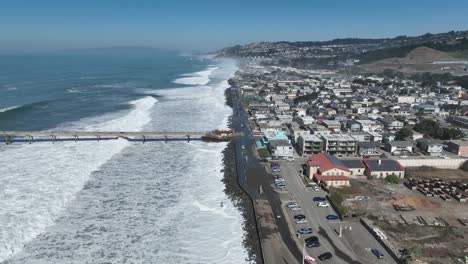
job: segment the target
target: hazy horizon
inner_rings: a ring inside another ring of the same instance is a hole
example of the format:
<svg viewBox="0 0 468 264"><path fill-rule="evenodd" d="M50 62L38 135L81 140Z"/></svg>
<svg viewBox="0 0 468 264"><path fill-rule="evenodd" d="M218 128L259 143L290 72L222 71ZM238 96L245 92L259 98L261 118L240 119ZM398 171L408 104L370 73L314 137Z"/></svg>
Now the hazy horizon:
<svg viewBox="0 0 468 264"><path fill-rule="evenodd" d="M422 34L464 30L468 30L468 22L464 18L468 7L468 3L454 0L441 1L425 1L422 9L421 4L400 0L383 3L365 0L350 2L336 0L324 2L298 1L286 4L281 1L251 1L221 2L209 0L196 2L190 1L140 1L136 4L130 1L99 1L63 2L55 0L47 0L39 2L20 0L10 3L0 3L0 28L3 34L0 44L0 52L41 52L90 49L112 47L147 47L170 50L211 52L229 46L266 41L321 41L339 38L388 38L404 35L414 36Z"/></svg>

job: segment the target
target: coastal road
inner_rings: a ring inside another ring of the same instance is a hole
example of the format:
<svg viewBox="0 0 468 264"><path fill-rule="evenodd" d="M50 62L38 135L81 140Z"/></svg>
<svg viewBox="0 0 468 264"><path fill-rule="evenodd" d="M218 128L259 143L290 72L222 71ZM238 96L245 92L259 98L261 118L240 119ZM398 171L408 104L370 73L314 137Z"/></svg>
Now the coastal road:
<svg viewBox="0 0 468 264"><path fill-rule="evenodd" d="M286 215L282 214L281 205L282 203L279 196L274 190L269 187L273 182L272 179L254 154L255 148L255 143L248 125L248 118L242 108L240 103L238 89L232 88L233 113L232 126L235 131L240 134L236 139L236 163L239 183L241 186L255 202L255 209L259 211L272 211L271 213L261 216L256 213L260 234L260 239L262 243L265 263L269 264L298 263L302 262L302 253L297 247L293 237L285 220ZM264 191L261 195L259 191L261 187ZM276 215L281 215L281 219L275 218Z"/></svg>

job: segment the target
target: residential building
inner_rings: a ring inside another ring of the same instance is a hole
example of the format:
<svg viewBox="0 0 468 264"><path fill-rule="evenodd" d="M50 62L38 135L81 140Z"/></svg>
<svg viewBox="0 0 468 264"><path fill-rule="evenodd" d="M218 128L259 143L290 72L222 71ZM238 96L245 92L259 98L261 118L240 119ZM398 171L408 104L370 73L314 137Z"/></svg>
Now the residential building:
<svg viewBox="0 0 468 264"><path fill-rule="evenodd" d="M443 144L442 144L439 142L433 141L426 139L419 139L417 142L418 147L423 151L427 153L431 156L439 156L443 151Z"/></svg>
<svg viewBox="0 0 468 264"><path fill-rule="evenodd" d="M400 121L391 116L388 116L388 115L380 119L380 120L383 124L386 130L398 130L402 128L404 124Z"/></svg>
<svg viewBox="0 0 468 264"><path fill-rule="evenodd" d="M413 143L408 141L390 141L385 144L385 148L384 149L388 152L389 152L393 155L398 155L412 153L413 151Z"/></svg>
<svg viewBox="0 0 468 264"><path fill-rule="evenodd" d="M448 151L456 154L461 156L468 155L468 141L460 140L451 140L446 143Z"/></svg>
<svg viewBox="0 0 468 264"><path fill-rule="evenodd" d="M333 120L323 120L322 123L324 126L330 130L335 131L340 131L341 129L341 123L339 121Z"/></svg>
<svg viewBox="0 0 468 264"><path fill-rule="evenodd" d="M355 155L357 151L357 140L356 140L352 137L346 134L331 134L329 135L323 135L322 137L324 141L324 149L326 153L336 155Z"/></svg>
<svg viewBox="0 0 468 264"><path fill-rule="evenodd" d="M294 151L292 145L286 140L274 140L276 141L271 141L269 145L268 146L271 153L273 159L292 159Z"/></svg>
<svg viewBox="0 0 468 264"><path fill-rule="evenodd" d="M309 135L303 135L299 136L297 142L297 146L298 150L301 155L310 155L320 153L323 151L323 140L317 136L308 134Z"/></svg>

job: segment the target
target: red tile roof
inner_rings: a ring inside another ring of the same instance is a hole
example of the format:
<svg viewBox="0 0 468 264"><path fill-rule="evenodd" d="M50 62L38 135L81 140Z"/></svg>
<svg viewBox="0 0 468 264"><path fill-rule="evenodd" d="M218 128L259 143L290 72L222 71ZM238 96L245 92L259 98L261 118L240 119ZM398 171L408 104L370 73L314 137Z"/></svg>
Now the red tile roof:
<svg viewBox="0 0 468 264"><path fill-rule="evenodd" d="M337 160L337 159L333 157L331 159L329 155L322 153L318 153L320 154L315 154L310 157L306 163L309 166L319 166L319 170L322 174L324 172L335 168L340 169L345 171L349 171L349 169L341 164L336 164L332 161Z"/></svg>
<svg viewBox="0 0 468 264"><path fill-rule="evenodd" d="M327 176L318 174L314 174L314 177L319 180L322 181L345 181L349 180L349 177L345 176L337 175L333 175Z"/></svg>

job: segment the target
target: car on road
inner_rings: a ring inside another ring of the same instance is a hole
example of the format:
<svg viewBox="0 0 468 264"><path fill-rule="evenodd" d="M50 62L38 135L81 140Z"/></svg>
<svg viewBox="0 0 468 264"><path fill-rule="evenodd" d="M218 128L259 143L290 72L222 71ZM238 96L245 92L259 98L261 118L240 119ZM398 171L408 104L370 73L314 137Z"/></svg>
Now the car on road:
<svg viewBox="0 0 468 264"><path fill-rule="evenodd" d="M330 215L326 216L326 219L329 220L335 220L339 219L339 217L335 215Z"/></svg>
<svg viewBox="0 0 468 264"><path fill-rule="evenodd" d="M242 145L241 148L244 149L245 149L245 145Z"/></svg>
<svg viewBox="0 0 468 264"><path fill-rule="evenodd" d="M295 219L295 223L298 224L308 223L307 222L307 220L305 219Z"/></svg>
<svg viewBox="0 0 468 264"><path fill-rule="evenodd" d="M382 259L384 258L384 255L380 250L376 249L371 249L371 251L377 258Z"/></svg>
<svg viewBox="0 0 468 264"><path fill-rule="evenodd" d="M294 158L287 158L287 161L294 161Z"/></svg>
<svg viewBox="0 0 468 264"><path fill-rule="evenodd" d="M297 233L300 234L311 234L313 232L312 228L307 227L305 228L301 228L297 230Z"/></svg>
<svg viewBox="0 0 468 264"><path fill-rule="evenodd" d="M306 217L306 216L302 214L297 214L299 215L295 215L293 218L297 220L301 219L305 219Z"/></svg>
<svg viewBox="0 0 468 264"><path fill-rule="evenodd" d="M326 252L318 256L318 259L322 261L327 260L332 258L333 256L331 252Z"/></svg>
<svg viewBox="0 0 468 264"><path fill-rule="evenodd" d="M322 197L314 197L313 200L315 202L323 202L327 200L326 198Z"/></svg>
<svg viewBox="0 0 468 264"><path fill-rule="evenodd" d="M307 238L304 240L306 244L307 247L309 248L313 247L317 247L321 245L320 244L318 237L314 236Z"/></svg>
<svg viewBox="0 0 468 264"><path fill-rule="evenodd" d="M329 207L329 204L326 202L320 202L316 205L319 207L325 208Z"/></svg>

